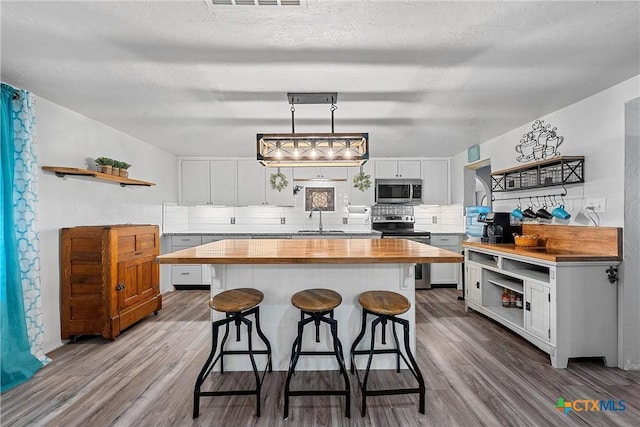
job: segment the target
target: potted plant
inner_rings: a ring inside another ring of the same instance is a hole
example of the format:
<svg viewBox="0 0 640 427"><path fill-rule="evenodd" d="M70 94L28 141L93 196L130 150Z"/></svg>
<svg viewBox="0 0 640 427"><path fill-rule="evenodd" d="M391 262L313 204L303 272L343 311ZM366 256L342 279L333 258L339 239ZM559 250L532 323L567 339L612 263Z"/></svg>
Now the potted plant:
<svg viewBox="0 0 640 427"><path fill-rule="evenodd" d="M131 165L125 162L119 162L120 176L126 178L128 177L128 169Z"/></svg>
<svg viewBox="0 0 640 427"><path fill-rule="evenodd" d="M112 172L112 168L114 161L114 160L107 157L100 157L95 159L95 162L97 166L97 170L102 173L109 174L113 173Z"/></svg>
<svg viewBox="0 0 640 427"><path fill-rule="evenodd" d="M119 176L120 172L120 166L121 162L116 160L113 161L113 162L111 175Z"/></svg>

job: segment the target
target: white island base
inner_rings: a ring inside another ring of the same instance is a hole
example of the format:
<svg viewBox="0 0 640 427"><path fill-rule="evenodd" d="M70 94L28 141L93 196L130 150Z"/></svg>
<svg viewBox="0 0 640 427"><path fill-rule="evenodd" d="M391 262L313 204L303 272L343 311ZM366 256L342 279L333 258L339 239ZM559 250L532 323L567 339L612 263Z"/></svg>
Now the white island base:
<svg viewBox="0 0 640 427"><path fill-rule="evenodd" d="M335 309L334 316L338 323L338 334L342 343L346 366L350 368L350 348L361 327L362 311L358 301L359 293L370 290L389 290L403 295L411 302L411 310L399 316L410 321L410 347L415 356L415 289L414 264L370 263L360 264L211 264L211 292L213 296L224 290L247 287L258 289L264 293L264 299L260 306L261 328L271 343L273 370L288 371L292 344L297 332L297 323L300 319L300 311L290 303L292 295L305 289L322 288L334 290L342 296L342 304ZM304 330L303 350L332 350L332 342L328 324L320 324L320 343L315 343L315 327L310 323ZM334 370L339 368L334 356L301 356L295 370ZM225 370L250 371L248 356L227 356L225 360ZM371 369L395 369L395 355L376 355ZM235 342L235 327L231 328L225 349L246 349L246 327L242 326L241 342ZM368 315L369 327L359 349L370 344L370 324L373 317ZM256 333L254 324L253 345L256 350L265 348ZM367 356L357 356L357 368L363 370L366 366ZM387 327L387 347L394 342L390 323ZM256 360L259 367L264 367L266 356L257 355ZM376 348L381 345L381 326L377 327ZM212 321L222 319L225 314L212 311ZM400 345L403 346L403 328L397 328ZM400 367L407 368L402 362Z"/></svg>

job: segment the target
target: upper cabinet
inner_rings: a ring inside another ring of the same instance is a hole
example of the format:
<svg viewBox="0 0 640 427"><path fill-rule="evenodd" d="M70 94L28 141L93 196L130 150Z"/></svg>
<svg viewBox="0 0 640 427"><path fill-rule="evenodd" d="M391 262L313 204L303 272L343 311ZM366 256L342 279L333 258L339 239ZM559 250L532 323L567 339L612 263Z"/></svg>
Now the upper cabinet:
<svg viewBox="0 0 640 427"><path fill-rule="evenodd" d="M236 202L236 160L187 160L183 159L180 164L181 170L180 199L182 204L205 204L235 206Z"/></svg>
<svg viewBox="0 0 640 427"><path fill-rule="evenodd" d="M408 179L421 179L421 164L420 160L375 160L375 179L393 179L397 178Z"/></svg>
<svg viewBox="0 0 640 427"><path fill-rule="evenodd" d="M302 167L294 169L293 173L293 178L297 180L327 179L328 180L346 180L348 177L348 168L344 167Z"/></svg>
<svg viewBox="0 0 640 427"><path fill-rule="evenodd" d="M364 191L361 191L353 186L353 177L360 173L360 168L356 167L348 168L347 193L350 206L371 206L375 203L374 198L374 176L373 171L374 169L373 162L369 161L363 165L363 172L371 177L371 184L370 188Z"/></svg>
<svg viewBox="0 0 640 427"><path fill-rule="evenodd" d="M293 179L292 168L281 168L280 172L286 176L289 183L281 192L271 188L270 178L272 173L276 173L278 170L271 168L266 168L253 159L250 160L237 160L237 186L238 190L237 205L240 206L269 205L278 206L294 206L293 189Z"/></svg>
<svg viewBox="0 0 640 427"><path fill-rule="evenodd" d="M422 203L427 204L442 205L450 203L450 180L449 176L450 162L448 159L430 159L421 161L421 166L423 183L422 190Z"/></svg>

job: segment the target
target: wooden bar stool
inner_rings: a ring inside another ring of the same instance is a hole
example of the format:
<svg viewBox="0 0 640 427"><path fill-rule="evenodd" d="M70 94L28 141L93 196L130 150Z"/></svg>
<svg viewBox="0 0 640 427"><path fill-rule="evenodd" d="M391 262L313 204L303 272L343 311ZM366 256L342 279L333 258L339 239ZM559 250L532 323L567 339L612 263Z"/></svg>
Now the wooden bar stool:
<svg viewBox="0 0 640 427"><path fill-rule="evenodd" d="M201 370L197 378L194 391L193 419L197 418L199 414L199 404L201 396L256 395L256 416L260 418L260 392L266 371L272 372L271 347L268 340L261 330L259 315L259 304L263 299L263 293L257 289L245 288L239 288L225 291L218 294L209 301L209 306L214 310L225 313L225 318L212 323L212 348L207 360ZM242 390L208 391L201 391L202 384L219 359L221 372L224 373L223 359L225 355L249 355L256 382L256 389ZM229 333L229 326L232 322L236 327L236 341L240 341L240 325L244 323L247 327L248 350L223 350ZM246 316L254 315L257 334L266 346L266 350L254 350L252 343L252 323ZM261 377L254 358L257 353L267 355L267 364ZM220 345L220 350L216 358L216 353L220 327L225 326L225 334Z"/></svg>
<svg viewBox="0 0 640 427"><path fill-rule="evenodd" d="M351 374L355 372L363 399L361 413L364 417L366 413L366 396L393 395L415 393L419 394L419 412L425 414L425 387L422 375L410 349L409 336L409 321L396 316L408 311L412 304L402 295L389 291L368 291L360 294L358 300L362 308L362 328L351 348ZM375 390L368 390L367 385L373 354L396 354L396 370L400 373L400 358L402 358L417 381L419 386L415 388L406 388ZM382 324L382 345L386 344L386 328L387 322L392 322L392 330L396 348L386 349L375 349L375 333L377 325ZM370 348L366 350L355 350L366 332L367 318L369 314L375 316L371 323L372 327ZM355 366L355 355L368 355L367 367L362 382ZM403 326L404 344L406 356L401 352L395 326L397 323Z"/></svg>
<svg viewBox="0 0 640 427"><path fill-rule="evenodd" d="M345 365L342 346L337 334L337 322L334 318L334 309L340 305L342 301L341 295L334 291L326 289L309 289L294 294L291 300L292 304L301 311L301 319L298 323L298 334L293 343L290 363L285 385L285 400L284 419L288 419L289 411L289 396L344 395L346 400L346 417L350 418L350 384ZM336 357L344 382L344 390L290 390L291 379L295 372L295 368L301 355L332 355ZM333 343L333 351L303 351L302 347L304 326L312 322L315 324L316 342L320 343L319 332L319 326L321 322L329 324Z"/></svg>

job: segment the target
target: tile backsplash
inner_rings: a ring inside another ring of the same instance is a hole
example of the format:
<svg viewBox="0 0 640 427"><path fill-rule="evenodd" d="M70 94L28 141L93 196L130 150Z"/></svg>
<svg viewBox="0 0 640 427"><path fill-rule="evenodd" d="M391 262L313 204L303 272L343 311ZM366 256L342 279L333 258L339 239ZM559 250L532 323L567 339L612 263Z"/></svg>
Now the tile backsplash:
<svg viewBox="0 0 640 427"><path fill-rule="evenodd" d="M318 229L319 219L316 211L311 218L302 206L284 207L267 206L225 207L203 205L199 206L182 206L166 201L163 205L163 233L289 233L304 229ZM415 207L416 229L436 232L460 232L464 230L464 222L462 205L454 205L438 206L420 205ZM360 207L350 210L342 203L336 203L335 212L322 212L323 229L328 230L332 229L354 232L366 232L371 230L370 207Z"/></svg>

